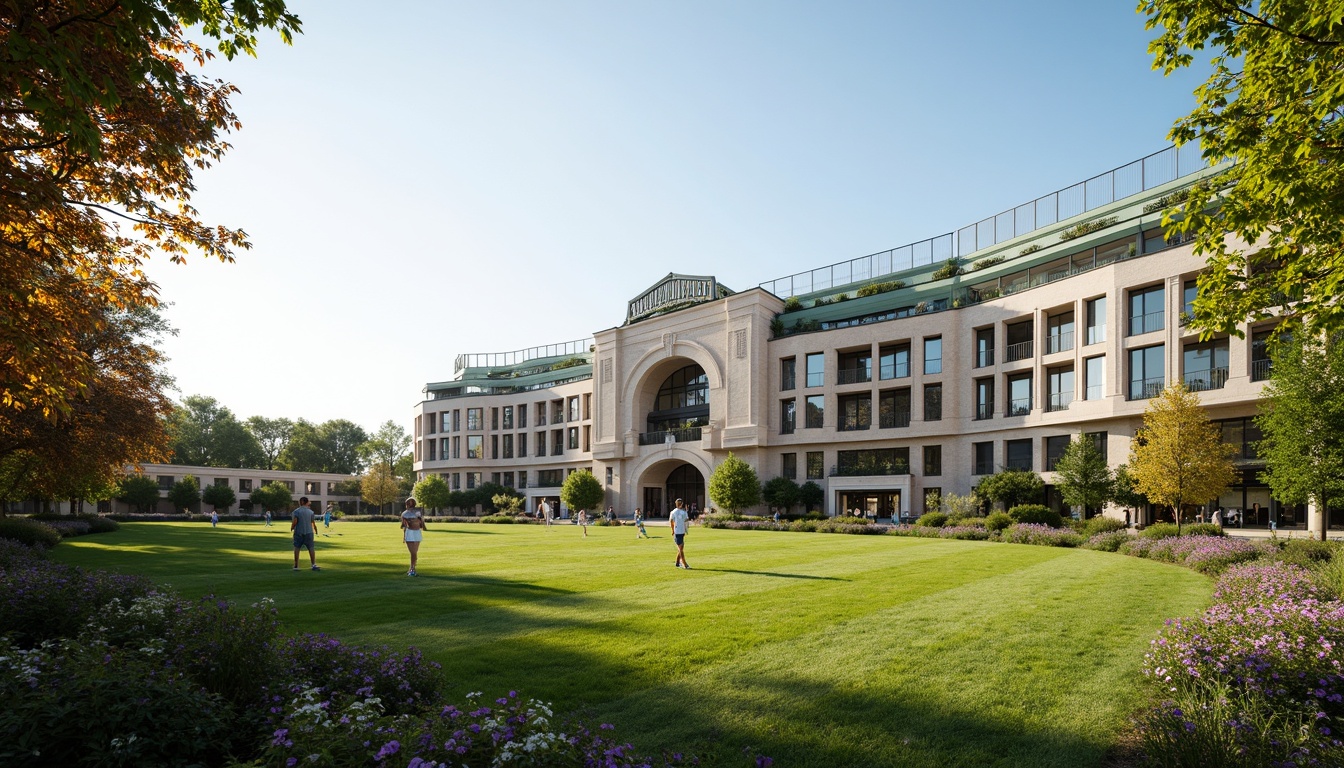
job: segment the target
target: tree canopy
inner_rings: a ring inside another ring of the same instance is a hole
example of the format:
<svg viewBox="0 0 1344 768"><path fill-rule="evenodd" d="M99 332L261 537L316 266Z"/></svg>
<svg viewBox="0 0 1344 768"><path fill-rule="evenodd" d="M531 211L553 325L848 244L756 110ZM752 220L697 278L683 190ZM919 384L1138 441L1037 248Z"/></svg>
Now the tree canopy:
<svg viewBox="0 0 1344 768"><path fill-rule="evenodd" d="M258 466L263 463L262 450L252 433L248 431L229 409L212 397L192 395L186 397L169 418L169 431L172 441L171 447L174 463L191 466L241 468Z"/></svg>
<svg viewBox="0 0 1344 768"><path fill-rule="evenodd" d="M731 514L739 510L755 506L761 502L761 486L755 470L747 463L729 452L726 458L712 472L707 489L710 500Z"/></svg>
<svg viewBox="0 0 1344 768"><path fill-rule="evenodd" d="M293 424L289 439L277 461L278 466L288 470L350 474L360 473L362 465L358 449L369 438L363 428L346 419L334 419L318 425L301 418Z"/></svg>
<svg viewBox="0 0 1344 768"><path fill-rule="evenodd" d="M397 474L396 462L409 451L411 438L403 426L392 420L388 420L382 424L369 438L357 447L358 455L366 466L371 466L376 463L380 463L387 467L390 472Z"/></svg>
<svg viewBox="0 0 1344 768"><path fill-rule="evenodd" d="M250 499L253 504L259 505L265 510L275 512L288 510L293 503L293 496L288 487L278 482L272 482L253 490L250 495Z"/></svg>
<svg viewBox="0 0 1344 768"><path fill-rule="evenodd" d="M776 477L763 484L761 491L762 500L772 508L778 508L787 512L799 503L800 488L794 480L783 477Z"/></svg>
<svg viewBox="0 0 1344 768"><path fill-rule="evenodd" d="M589 471L585 469L580 469L569 474L563 482L560 493L561 500L570 510L580 510L597 509L605 499L605 492L597 478Z"/></svg>
<svg viewBox="0 0 1344 768"><path fill-rule="evenodd" d="M250 416L243 425L256 441L262 461L259 468L274 469L278 459L288 444L294 425L290 419L281 417L273 419L260 416Z"/></svg>
<svg viewBox="0 0 1344 768"><path fill-rule="evenodd" d="M1320 510L1344 500L1344 343L1294 340L1278 347L1273 354L1272 377L1263 392L1264 400L1256 422L1264 435L1258 446L1258 454L1266 463L1265 477L1276 498L1291 503L1314 502ZM1327 527L1322 525L1320 535L1324 538Z"/></svg>
<svg viewBox="0 0 1344 768"><path fill-rule="evenodd" d="M227 511L237 500L236 492L227 484L212 484L204 487L201 492L201 500L221 511Z"/></svg>
<svg viewBox="0 0 1344 768"><path fill-rule="evenodd" d="M1207 334L1225 332L1240 335L1243 322L1281 313L1289 329L1302 325L1311 333L1344 327L1344 231L1344 10L1343 0L1265 0L1251 4L1218 0L1142 0L1138 10L1147 16L1147 28L1160 30L1149 46L1156 68L1167 74L1195 64L1195 53L1213 48L1210 78L1195 91L1196 107L1176 123L1170 135L1178 144L1198 140L1205 158L1214 163L1236 160L1214 183L1195 186L1178 210L1169 210L1163 219L1178 231L1193 235L1195 253L1207 256L1209 268L1200 274L1193 323ZM1228 243L1227 233L1235 234L1244 244Z"/></svg>
<svg viewBox="0 0 1344 768"><path fill-rule="evenodd" d="M364 501L378 508L381 514L382 506L395 502L400 496L397 480L392 475L388 468L380 464L375 464L361 479L361 491Z"/></svg>
<svg viewBox="0 0 1344 768"><path fill-rule="evenodd" d="M1169 385L1162 395L1151 400L1145 412L1143 425L1132 442L1128 473L1132 476L1135 489L1154 503L1172 507L1179 529L1182 505L1203 504L1217 498L1233 480L1234 468L1230 459L1234 449L1222 441L1221 431L1200 408L1198 395L1189 391L1178 381Z"/></svg>
<svg viewBox="0 0 1344 768"><path fill-rule="evenodd" d="M443 508L448 507L452 491L444 480L437 475L429 475L415 484L411 495L415 498L420 506L430 508L436 512Z"/></svg>
<svg viewBox="0 0 1344 768"><path fill-rule="evenodd" d="M137 474L127 476L121 479L116 492L116 499L136 508L137 512L142 512L154 506L160 499L160 490L157 482L153 479L142 475Z"/></svg>
<svg viewBox="0 0 1344 768"><path fill-rule="evenodd" d="M1105 457L1092 439L1085 434L1080 434L1070 442L1055 465L1056 482L1063 500L1067 505L1088 508L1099 508L1112 498L1114 490L1114 479Z"/></svg>
<svg viewBox="0 0 1344 768"><path fill-rule="evenodd" d="M197 479L191 475L186 475L180 480L174 483L167 496L168 500L173 504L175 510L194 511L193 507L201 501L201 491Z"/></svg>
<svg viewBox="0 0 1344 768"><path fill-rule="evenodd" d="M213 42L226 57L255 53L257 31L272 28L288 43L301 24L281 0L56 0L0 4L0 180L0 317L0 410L32 410L49 417L70 412L78 398L90 392L99 366L81 340L104 329L108 317L157 304L156 290L140 267L156 251L178 262L190 251L226 261L249 243L243 230L206 224L191 203L194 173L219 160L229 146L223 137L240 125L228 102L235 89L227 83L207 80L188 70L214 56L211 51L187 37L187 29Z"/></svg>
<svg viewBox="0 0 1344 768"><path fill-rule="evenodd" d="M1008 469L982 479L973 490L974 494L987 501L1000 503L1007 509L1024 504L1035 503L1041 500L1044 490L1044 483L1040 476L1030 471Z"/></svg>

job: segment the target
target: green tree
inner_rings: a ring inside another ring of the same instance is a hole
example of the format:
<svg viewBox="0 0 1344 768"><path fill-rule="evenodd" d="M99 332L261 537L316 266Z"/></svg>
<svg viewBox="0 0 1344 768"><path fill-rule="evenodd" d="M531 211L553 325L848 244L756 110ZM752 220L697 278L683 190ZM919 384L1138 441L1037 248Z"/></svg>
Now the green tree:
<svg viewBox="0 0 1344 768"><path fill-rule="evenodd" d="M939 496L939 505L950 519L960 519L976 517L980 515L982 502L974 493L961 495L949 492ZM939 507L935 507L926 511L936 511Z"/></svg>
<svg viewBox="0 0 1344 768"><path fill-rule="evenodd" d="M1294 339L1279 346L1273 353L1272 378L1263 391L1264 399L1256 422L1264 435L1258 446L1258 454L1266 463L1265 477L1276 498L1291 503L1313 503L1323 515L1328 506L1344 499L1344 342ZM1318 534L1324 541L1328 526L1323 524Z"/></svg>
<svg viewBox="0 0 1344 768"><path fill-rule="evenodd" d="M823 506L825 499L825 493L821 486L815 482L809 480L802 485L799 490L799 503L809 512L819 509Z"/></svg>
<svg viewBox="0 0 1344 768"><path fill-rule="evenodd" d="M708 485L708 494L711 501L724 509L730 514L734 514L739 510L755 506L761 502L761 485L754 469L746 462L738 458L730 451L725 459L712 472Z"/></svg>
<svg viewBox="0 0 1344 768"><path fill-rule="evenodd" d="M260 452L261 461L259 467L269 470L274 469L279 456L284 452L294 428L294 424L290 419L282 418L272 419L260 416L252 416L247 419L244 425L256 442Z"/></svg>
<svg viewBox="0 0 1344 768"><path fill-rule="evenodd" d="M174 463L191 466L241 468L261 465L262 450L253 436L237 419L231 411L212 397L193 395L185 398L169 418L169 431Z"/></svg>
<svg viewBox="0 0 1344 768"><path fill-rule="evenodd" d="M1008 469L984 478L972 489L975 495L989 502L1002 504L1005 510L1020 505L1039 502L1044 495L1044 481L1033 471Z"/></svg>
<svg viewBox="0 0 1344 768"><path fill-rule="evenodd" d="M69 412L74 398L90 393L100 362L82 347L82 338L99 330L106 315L157 305L156 286L142 275L143 262L157 251L179 262L189 250L230 262L234 250L250 247L243 231L205 223L191 204L195 172L221 159L229 146L225 136L240 125L228 102L236 89L191 70L213 57L209 40L229 59L239 53L255 55L257 31L273 28L287 43L301 25L280 0L60 0L0 3L0 150L5 206L0 206L0 318L0 410L35 410L42 416ZM208 41L203 45L186 36L190 33Z"/></svg>
<svg viewBox="0 0 1344 768"><path fill-rule="evenodd" d="M1182 507L1187 504L1203 504L1217 498L1234 478L1234 468L1230 458L1234 449L1222 441L1221 429L1209 420L1200 407L1198 394L1189 392L1180 381L1169 384L1161 396L1151 399L1144 415L1144 422L1131 444L1129 467L1136 489L1154 503L1172 507L1179 531Z"/></svg>
<svg viewBox="0 0 1344 768"><path fill-rule="evenodd" d="M411 495L415 498L420 505L431 509L436 513L440 510L449 506L451 490L446 482L439 475L429 475L415 484Z"/></svg>
<svg viewBox="0 0 1344 768"><path fill-rule="evenodd" d="M272 512L280 512L289 511L293 504L293 496L288 487L278 482L271 482L251 492L250 499L252 503Z"/></svg>
<svg viewBox="0 0 1344 768"><path fill-rule="evenodd" d="M294 423L288 442L276 462L281 468L303 472L322 472L353 475L359 473L364 465L360 461L358 448L369 439L362 427L341 418L317 425L302 418Z"/></svg>
<svg viewBox="0 0 1344 768"><path fill-rule="evenodd" d="M1114 490L1114 478L1105 457L1092 438L1080 433L1065 449L1055 466L1056 484L1065 503L1071 506L1087 508L1097 508L1102 506L1112 497Z"/></svg>
<svg viewBox="0 0 1344 768"><path fill-rule="evenodd" d="M387 467L377 463L361 479L361 490L364 500L378 509L380 515L383 511L383 507L394 502L400 497L398 483Z"/></svg>
<svg viewBox="0 0 1344 768"><path fill-rule="evenodd" d="M762 500L771 507L780 509L787 512L799 503L800 488L794 480L782 477L776 477L767 482L762 486L761 493Z"/></svg>
<svg viewBox="0 0 1344 768"><path fill-rule="evenodd" d="M1140 509L1149 503L1149 499L1137 490L1135 482L1127 464L1121 464L1116 469L1114 475L1114 486L1111 501L1127 509Z"/></svg>
<svg viewBox="0 0 1344 768"><path fill-rule="evenodd" d="M142 513L156 504L160 499L160 491L157 482L151 478L139 474L126 476L120 481L116 498L120 501L134 507L136 511Z"/></svg>
<svg viewBox="0 0 1344 768"><path fill-rule="evenodd" d="M213 506L216 510L227 511L236 502L237 497L233 489L228 484L213 484L202 488L201 497L204 502Z"/></svg>
<svg viewBox="0 0 1344 768"><path fill-rule="evenodd" d="M511 515L518 515L522 510L522 506L524 501L523 497L515 494L505 493L495 495L491 498L496 511Z"/></svg>
<svg viewBox="0 0 1344 768"><path fill-rule="evenodd" d="M570 510L595 510L601 505L605 498L605 493L600 483L592 473L586 469L580 469L569 474L563 482L560 493L561 500Z"/></svg>
<svg viewBox="0 0 1344 768"><path fill-rule="evenodd" d="M189 512L201 501L201 493L199 483L193 475L187 475L174 484L168 493L168 498L173 505L175 510L185 510Z"/></svg>
<svg viewBox="0 0 1344 768"><path fill-rule="evenodd" d="M394 462L393 473L398 482L398 495L403 498L411 496L415 481L415 474L412 454L407 453Z"/></svg>
<svg viewBox="0 0 1344 768"><path fill-rule="evenodd" d="M411 444L411 437L401 425L392 420L388 420L381 425L376 432L358 447L358 455L367 467L379 463L383 464L394 474L397 460L406 455Z"/></svg>
<svg viewBox="0 0 1344 768"><path fill-rule="evenodd" d="M1267 0L1246 4L1224 0L1142 0L1138 9L1147 16L1147 28L1160 31L1149 47L1156 68L1167 74L1194 64L1196 52L1212 47L1211 75L1195 92L1196 108L1176 123L1170 135L1178 144L1198 140L1205 158L1213 163L1236 160L1213 184L1194 187L1181 207L1167 212L1163 223L1194 236L1195 253L1207 256L1209 268L1201 273L1193 323L1205 331L1242 335L1244 321L1281 314L1289 330L1303 324L1309 334L1344 328L1344 232L1344 120L1339 119L1344 103L1344 4L1337 0ZM1243 245L1228 242L1227 233L1238 236Z"/></svg>

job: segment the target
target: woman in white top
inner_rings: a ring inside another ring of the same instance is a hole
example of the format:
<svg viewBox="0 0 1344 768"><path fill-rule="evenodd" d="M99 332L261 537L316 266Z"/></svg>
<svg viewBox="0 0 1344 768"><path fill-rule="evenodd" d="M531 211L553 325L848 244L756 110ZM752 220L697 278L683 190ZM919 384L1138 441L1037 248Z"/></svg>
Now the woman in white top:
<svg viewBox="0 0 1344 768"><path fill-rule="evenodd" d="M583 532L583 538L588 536L587 532L588 518L587 520L586 510L579 510L577 521Z"/></svg>
<svg viewBox="0 0 1344 768"><path fill-rule="evenodd" d="M423 511L416 506L416 501L413 497L405 499L405 509L401 515L401 526L410 557L410 567L407 576L417 576L416 568L419 548L423 533L426 529Z"/></svg>

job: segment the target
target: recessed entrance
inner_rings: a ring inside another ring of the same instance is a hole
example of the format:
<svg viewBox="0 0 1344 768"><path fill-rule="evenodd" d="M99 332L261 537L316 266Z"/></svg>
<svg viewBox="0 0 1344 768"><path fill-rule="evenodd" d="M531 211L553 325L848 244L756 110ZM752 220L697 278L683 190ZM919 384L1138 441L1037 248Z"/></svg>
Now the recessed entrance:
<svg viewBox="0 0 1344 768"><path fill-rule="evenodd" d="M839 492L839 504L841 514L854 514L856 510L861 514L871 519L882 518L890 518L898 515L901 508L901 490L878 490L872 491L857 490Z"/></svg>

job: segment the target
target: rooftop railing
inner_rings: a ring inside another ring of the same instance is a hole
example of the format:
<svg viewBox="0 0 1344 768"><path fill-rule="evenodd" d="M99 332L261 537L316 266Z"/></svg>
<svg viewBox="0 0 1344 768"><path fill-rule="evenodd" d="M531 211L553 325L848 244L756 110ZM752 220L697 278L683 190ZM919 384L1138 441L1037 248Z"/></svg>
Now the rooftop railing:
<svg viewBox="0 0 1344 768"><path fill-rule="evenodd" d="M507 352L465 354L457 355L455 363L455 373L470 368L495 367L507 367L517 365L535 359L572 356L588 353L593 343L592 338L534 347Z"/></svg>
<svg viewBox="0 0 1344 768"><path fill-rule="evenodd" d="M761 283L760 287L779 297L798 296L968 255L1123 199L1141 194L1158 186L1195 174L1208 168L1197 141L1179 147L1173 146L1086 180L948 233L899 247Z"/></svg>

